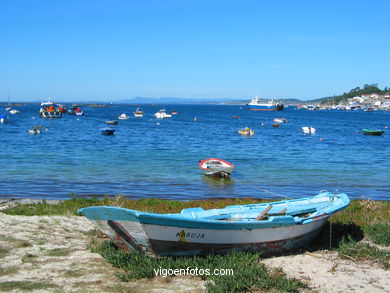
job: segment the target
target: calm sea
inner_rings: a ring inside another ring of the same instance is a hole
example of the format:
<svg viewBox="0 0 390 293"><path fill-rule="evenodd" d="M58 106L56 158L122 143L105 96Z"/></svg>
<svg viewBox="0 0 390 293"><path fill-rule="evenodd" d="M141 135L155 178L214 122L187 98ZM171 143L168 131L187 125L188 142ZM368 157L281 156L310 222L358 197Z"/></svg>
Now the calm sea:
<svg viewBox="0 0 390 293"><path fill-rule="evenodd" d="M102 108L82 107L86 114L80 117L64 114L61 119L42 119L38 117L39 104L14 107L22 112L18 115L10 115L8 123L0 124L1 149L0 158L0 197L61 199L68 198L72 195L123 195L135 198L156 197L160 198L188 200L221 197L248 197L271 198L281 194L292 199L314 195L323 190L345 192L353 198L390 200L390 127L390 112L376 112L310 111L289 109L279 112L247 111L243 106L207 105L165 105L166 110L179 112L171 119L157 120L152 115L164 106L140 105L145 114L144 118L136 118L131 115L137 106L125 105ZM236 165L231 180L206 178L198 167L198 161L210 157L222 158ZM116 131L114 136L105 136L100 133L106 119L116 119L121 112L129 114L130 118L113 127ZM380 128L385 130L385 134L379 137L362 135L361 128ZM236 132L247 125L256 131L254 137L242 137ZM45 129L41 135L28 134L28 129L39 123ZM278 128L272 127L272 120L277 117L285 117L289 121ZM304 135L301 131L301 126L311 126L317 129L316 135ZM240 119L233 119L232 115L239 115Z"/></svg>

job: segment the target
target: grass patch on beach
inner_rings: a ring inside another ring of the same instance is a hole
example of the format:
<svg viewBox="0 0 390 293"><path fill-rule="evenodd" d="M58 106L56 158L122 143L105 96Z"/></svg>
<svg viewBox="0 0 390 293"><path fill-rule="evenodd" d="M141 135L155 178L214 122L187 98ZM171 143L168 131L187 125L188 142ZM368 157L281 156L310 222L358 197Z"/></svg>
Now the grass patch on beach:
<svg viewBox="0 0 390 293"><path fill-rule="evenodd" d="M55 249L48 250L46 253L47 257L48 256L58 257L67 256L73 252L73 250L68 248L53 248Z"/></svg>
<svg viewBox="0 0 390 293"><path fill-rule="evenodd" d="M128 281L136 279L150 279L158 276L163 277L169 273L176 269L177 278L182 274L186 274L187 270L192 269L194 274L197 268L197 276L206 281L207 292L249 292L255 290L275 290L278 292L299 292L300 289L307 288L307 285L296 279L288 278L281 270L269 271L264 264L259 263L260 258L260 254L232 252L226 255L211 255L203 257L194 256L192 257L175 257L153 258L134 252L127 253L117 249L108 240L101 243L95 242L91 246L92 251L99 253L109 262L114 266L124 271L117 276L123 281ZM223 270L229 274L223 275L214 275L213 272L217 269L219 273ZM157 271L161 272L157 275Z"/></svg>
<svg viewBox="0 0 390 293"><path fill-rule="evenodd" d="M354 261L371 260L375 260L382 264L387 270L390 266L389 264L390 256L390 250L385 250L379 249L370 245L366 243L358 243L350 237L343 238L337 250L342 257L354 260Z"/></svg>
<svg viewBox="0 0 390 293"><path fill-rule="evenodd" d="M77 212L78 209L90 206L116 206L126 208L139 210L147 212L170 213L180 212L184 208L202 207L205 209L218 208L222 208L229 205L236 205L266 202L265 200L249 198L237 199L219 199L196 201L190 201L168 200L152 198L148 199L130 200L120 196L115 197L105 197L101 198L97 197L89 198L78 198L74 197L56 204L51 204L46 201L32 204L18 204L2 210L3 213L11 215L20 215L31 216L36 215L40 216L47 215L78 215Z"/></svg>
<svg viewBox="0 0 390 293"><path fill-rule="evenodd" d="M18 270L19 269L15 266L12 266L10 267L1 268L0 266L0 276L5 276L15 274Z"/></svg>
<svg viewBox="0 0 390 293"><path fill-rule="evenodd" d="M59 287L54 284L49 283L45 282L46 283L40 283L28 281L7 281L5 282L1 282L0 285L0 290L4 291L5 292L13 290L29 291L38 290L42 290L51 288L55 288Z"/></svg>

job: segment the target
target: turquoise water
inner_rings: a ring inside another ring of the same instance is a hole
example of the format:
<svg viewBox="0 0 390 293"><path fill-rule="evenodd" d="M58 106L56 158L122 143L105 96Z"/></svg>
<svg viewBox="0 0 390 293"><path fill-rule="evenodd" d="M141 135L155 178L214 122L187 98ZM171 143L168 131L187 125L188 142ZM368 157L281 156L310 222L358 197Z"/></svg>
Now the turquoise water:
<svg viewBox="0 0 390 293"><path fill-rule="evenodd" d="M167 112L174 110L179 112L172 119L156 120L152 115L164 106L140 105L146 115L142 118L135 118L131 116L136 106L127 105L104 108L82 107L86 114L80 117L64 114L62 119L38 119L39 104L16 107L22 114L10 116L8 123L0 125L1 148L0 159L0 196L18 198L69 198L71 194L80 195L94 195L119 194L135 198L156 197L171 199L199 199L221 197L252 197L271 198L278 194L292 198L304 197L316 194L321 190L345 192L353 198L390 200L390 128L390 112L376 112L310 111L289 109L279 112L247 111L242 106L208 105L166 105ZM205 176L198 167L198 161L210 157L217 157L233 163L235 167L231 180L211 179ZM118 123L115 136L105 136L100 133L106 119L114 119L123 112L131 115L130 119ZM361 128L380 128L385 130L385 134L379 137L362 135ZM40 124L48 130L39 135L31 135L26 131L36 124ZM255 130L254 137L242 137L236 131L246 126ZM272 127L272 120L277 117L285 117L289 121L278 128ZM316 135L304 135L301 131L301 126L311 126L317 129ZM240 119L233 119L232 115L239 115ZM191 121L197 116L197 122Z"/></svg>

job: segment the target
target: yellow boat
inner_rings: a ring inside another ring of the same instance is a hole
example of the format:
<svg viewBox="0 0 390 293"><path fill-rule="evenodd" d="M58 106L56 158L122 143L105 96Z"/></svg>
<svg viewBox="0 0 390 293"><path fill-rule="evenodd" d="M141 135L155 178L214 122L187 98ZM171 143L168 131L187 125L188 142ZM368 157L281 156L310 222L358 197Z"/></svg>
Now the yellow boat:
<svg viewBox="0 0 390 293"><path fill-rule="evenodd" d="M247 127L245 127L245 128L238 131L239 134L244 135L250 136L254 135L254 131L251 129Z"/></svg>

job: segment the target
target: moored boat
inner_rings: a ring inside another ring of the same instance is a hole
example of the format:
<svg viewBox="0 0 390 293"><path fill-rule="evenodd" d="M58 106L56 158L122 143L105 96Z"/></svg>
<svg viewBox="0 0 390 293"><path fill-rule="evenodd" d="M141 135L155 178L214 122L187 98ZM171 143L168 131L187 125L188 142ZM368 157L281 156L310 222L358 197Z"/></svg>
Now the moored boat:
<svg viewBox="0 0 390 293"><path fill-rule="evenodd" d="M259 252L268 255L294 250L308 245L316 236L331 215L346 208L350 202L349 197L345 194L335 194L328 192L322 192L316 196L299 199L268 203L230 206L220 209L205 210L199 207L181 210L181 213L171 214L163 214L151 213L117 207L105 206L96 206L79 209L78 212L88 218L118 246L126 251L133 250L152 256L163 256L172 255L176 256L218 254L223 254L233 250Z"/></svg>
<svg viewBox="0 0 390 293"><path fill-rule="evenodd" d="M39 111L39 117L44 118L60 118L62 115L61 111L59 109L59 105L50 101L48 102L41 103L41 107Z"/></svg>
<svg viewBox="0 0 390 293"><path fill-rule="evenodd" d="M122 114L118 116L118 119L122 120L126 120L130 117L125 113L122 113Z"/></svg>
<svg viewBox="0 0 390 293"><path fill-rule="evenodd" d="M117 125L118 123L118 121L116 120L106 120L105 123L111 125Z"/></svg>
<svg viewBox="0 0 390 293"><path fill-rule="evenodd" d="M10 112L8 113L13 114L20 114L20 111L16 109L12 109L8 111Z"/></svg>
<svg viewBox="0 0 390 293"><path fill-rule="evenodd" d="M251 136L254 135L254 131L251 129L247 127L243 128L245 129L240 129L238 132L239 134L247 136Z"/></svg>
<svg viewBox="0 0 390 293"><path fill-rule="evenodd" d="M160 110L154 114L154 117L160 119L168 118L172 118L172 115L171 114L167 114L165 109L162 109Z"/></svg>
<svg viewBox="0 0 390 293"><path fill-rule="evenodd" d="M203 160L199 162L199 168L203 170L206 175L218 177L223 178L229 178L234 168L233 164L223 160L215 158L209 158Z"/></svg>
<svg viewBox="0 0 390 293"><path fill-rule="evenodd" d="M134 117L143 117L144 116L144 112L138 107L135 111L134 113Z"/></svg>
<svg viewBox="0 0 390 293"><path fill-rule="evenodd" d="M363 133L366 135L381 136L384 132L383 130L375 129L377 130L371 129L363 129Z"/></svg>
<svg viewBox="0 0 390 293"><path fill-rule="evenodd" d="M102 129L101 132L103 135L114 135L115 131L114 129L107 127L106 127Z"/></svg>
<svg viewBox="0 0 390 293"><path fill-rule="evenodd" d="M79 116L80 116L84 115L84 111L82 110L80 106L75 104L76 105L72 105L70 109L68 110L68 114Z"/></svg>
<svg viewBox="0 0 390 293"><path fill-rule="evenodd" d="M304 134L315 134L316 130L314 127L302 127L302 130Z"/></svg>
<svg viewBox="0 0 390 293"><path fill-rule="evenodd" d="M280 111L284 109L284 105L281 103L276 102L273 100L265 100L263 101L256 96L254 99L253 99L246 105L248 110L270 111Z"/></svg>
<svg viewBox="0 0 390 293"><path fill-rule="evenodd" d="M272 122L279 123L287 123L287 119L285 118L276 118L272 120L274 121Z"/></svg>
<svg viewBox="0 0 390 293"><path fill-rule="evenodd" d="M27 131L31 134L40 134L42 131L42 126L40 125L35 125L35 126Z"/></svg>

